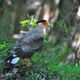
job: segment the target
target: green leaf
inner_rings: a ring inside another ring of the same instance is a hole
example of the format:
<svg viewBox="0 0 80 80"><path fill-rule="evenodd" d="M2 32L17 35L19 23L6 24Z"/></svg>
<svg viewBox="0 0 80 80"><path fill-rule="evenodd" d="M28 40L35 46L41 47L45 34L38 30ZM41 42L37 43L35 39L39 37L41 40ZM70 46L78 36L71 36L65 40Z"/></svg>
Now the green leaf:
<svg viewBox="0 0 80 80"><path fill-rule="evenodd" d="M29 20L24 20L20 22L21 24L25 26L27 24L31 21L28 19Z"/></svg>

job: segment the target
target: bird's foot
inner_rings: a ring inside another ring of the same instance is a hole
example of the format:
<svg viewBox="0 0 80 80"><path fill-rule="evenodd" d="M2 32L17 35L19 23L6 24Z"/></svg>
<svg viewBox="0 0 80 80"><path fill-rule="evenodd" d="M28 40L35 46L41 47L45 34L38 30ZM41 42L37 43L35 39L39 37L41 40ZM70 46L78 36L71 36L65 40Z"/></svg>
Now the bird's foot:
<svg viewBox="0 0 80 80"><path fill-rule="evenodd" d="M28 65L26 66L30 67L30 58L28 58Z"/></svg>
<svg viewBox="0 0 80 80"><path fill-rule="evenodd" d="M27 64L25 64L25 60L23 58L22 60L22 64L23 68L26 67Z"/></svg>
<svg viewBox="0 0 80 80"><path fill-rule="evenodd" d="M25 67L30 67L31 63L30 65L30 58L28 58L28 64L25 64L25 60L23 58L22 61L22 66Z"/></svg>

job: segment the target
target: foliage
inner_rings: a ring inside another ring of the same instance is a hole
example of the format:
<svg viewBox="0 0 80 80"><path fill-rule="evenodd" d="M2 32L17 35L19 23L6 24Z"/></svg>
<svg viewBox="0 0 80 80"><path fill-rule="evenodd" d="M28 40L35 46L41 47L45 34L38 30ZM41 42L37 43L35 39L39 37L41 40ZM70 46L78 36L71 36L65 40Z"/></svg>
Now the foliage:
<svg viewBox="0 0 80 80"><path fill-rule="evenodd" d="M44 35L44 45L49 44L50 43L49 36L50 35L46 35L45 37Z"/></svg>
<svg viewBox="0 0 80 80"><path fill-rule="evenodd" d="M49 80L57 80L57 78L60 78L58 80L66 80L64 79L69 80L73 80L75 77L75 80L78 78L79 78L79 73L80 75L79 71L77 71L80 67L80 66L76 67L75 65L67 64L66 63L66 58L67 60L66 56L72 52L72 49L67 46L58 45L54 47L54 48L50 46L50 49L49 47L49 43L48 45L45 45L42 51L39 53L35 54L32 58L32 59L35 63L33 64L38 65L36 66L40 69L41 68L42 69L49 74L50 74L50 79ZM46 46L46 49L45 47ZM56 79L55 78L56 76Z"/></svg>
<svg viewBox="0 0 80 80"><path fill-rule="evenodd" d="M0 62L1 64L1 62L5 56L6 56L10 49L11 48L11 44L9 42L3 41L5 42L1 42L0 45ZM0 72L2 71L3 66L4 65L0 64Z"/></svg>
<svg viewBox="0 0 80 80"><path fill-rule="evenodd" d="M79 80L80 76L79 77L80 72L79 67L80 69L80 66L77 66L77 67L73 65L67 64L65 64L65 62L61 64L60 63L64 61L66 61L66 55L67 55L72 52L71 48L67 47L69 46L60 45L56 45L54 48L53 45L54 44L50 43L45 45L44 45L43 49L39 52L38 52L32 56L32 61L31 59L32 65L33 65L38 69L42 70L43 71L47 74L49 75L49 79L47 80L58 80L56 79L61 80L66 80L64 79L69 80L73 80L73 79L75 80ZM0 53L0 59L2 59L10 49L11 48L11 44L7 42L4 42L0 44L0 49L2 49ZM40 80L44 78L39 74L35 72L31 71L27 72L26 72L25 76L30 79L33 80ZM1 71L2 67L0 64L0 69ZM48 79L43 79L46 80Z"/></svg>
<svg viewBox="0 0 80 80"><path fill-rule="evenodd" d="M11 46L11 44L5 41L1 43L0 44L0 58L2 58L2 56L6 55L6 53L10 50Z"/></svg>
<svg viewBox="0 0 80 80"><path fill-rule="evenodd" d="M30 26L31 29L32 27L32 29L36 27L36 25L37 19L32 17L31 18L24 20L20 22L22 26L23 27L27 26L25 25Z"/></svg>
<svg viewBox="0 0 80 80"><path fill-rule="evenodd" d="M32 71L28 71L30 72L26 72L26 77L27 75L30 79L35 80L39 80L43 79L41 75Z"/></svg>
<svg viewBox="0 0 80 80"><path fill-rule="evenodd" d="M53 24L50 25L50 30L55 32L56 34L57 36L58 34L57 38L58 36L57 40L61 41L59 40L65 40L69 39L70 34L70 30L71 26L67 25L65 21L62 19L60 19L58 20Z"/></svg>
<svg viewBox="0 0 80 80"><path fill-rule="evenodd" d="M68 32L68 27L63 19L62 20L58 20L56 23L61 27L63 27L63 29L67 34Z"/></svg>

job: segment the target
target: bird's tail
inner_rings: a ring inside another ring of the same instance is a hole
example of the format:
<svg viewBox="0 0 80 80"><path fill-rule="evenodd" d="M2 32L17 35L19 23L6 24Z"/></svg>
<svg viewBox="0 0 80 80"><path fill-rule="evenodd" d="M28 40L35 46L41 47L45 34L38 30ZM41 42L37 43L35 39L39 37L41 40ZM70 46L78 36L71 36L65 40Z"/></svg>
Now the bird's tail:
<svg viewBox="0 0 80 80"><path fill-rule="evenodd" d="M4 62L5 64L9 64L14 65L20 60L20 58L16 56L14 50L10 51L9 54L5 57Z"/></svg>
<svg viewBox="0 0 80 80"><path fill-rule="evenodd" d="M8 72L15 67L16 67L15 63L16 64L19 62L20 58L21 57L17 57L16 53L18 52L15 52L15 49L17 48L13 48L13 50L11 50L5 58L3 62L4 65L3 70L4 74L6 72Z"/></svg>

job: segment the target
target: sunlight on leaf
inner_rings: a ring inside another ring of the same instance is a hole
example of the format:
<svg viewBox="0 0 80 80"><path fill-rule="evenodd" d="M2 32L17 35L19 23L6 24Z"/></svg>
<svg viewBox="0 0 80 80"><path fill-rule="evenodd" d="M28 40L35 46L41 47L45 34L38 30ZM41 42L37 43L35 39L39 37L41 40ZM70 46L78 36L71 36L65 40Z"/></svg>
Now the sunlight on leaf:
<svg viewBox="0 0 80 80"><path fill-rule="evenodd" d="M27 25L30 21L29 19L25 20L24 20L20 22L23 26Z"/></svg>
<svg viewBox="0 0 80 80"><path fill-rule="evenodd" d="M37 24L36 25L37 19L33 17L29 18L31 19L27 19L20 22L21 26L20 27L30 26L31 29L35 28Z"/></svg>

